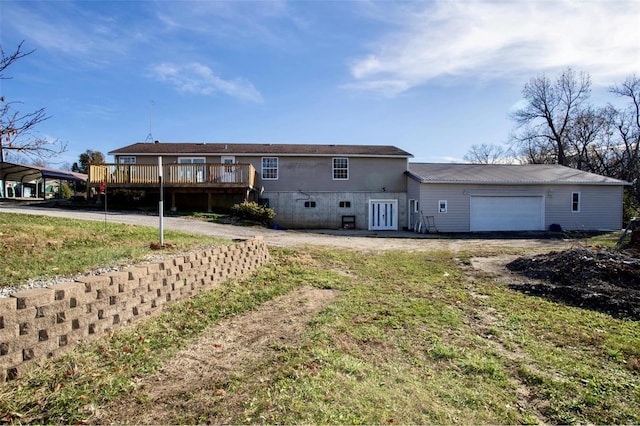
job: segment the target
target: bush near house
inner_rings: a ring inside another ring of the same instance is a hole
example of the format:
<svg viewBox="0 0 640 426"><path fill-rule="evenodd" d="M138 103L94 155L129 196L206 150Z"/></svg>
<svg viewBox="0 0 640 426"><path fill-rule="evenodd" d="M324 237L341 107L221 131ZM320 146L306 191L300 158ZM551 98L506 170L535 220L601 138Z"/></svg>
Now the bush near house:
<svg viewBox="0 0 640 426"><path fill-rule="evenodd" d="M267 225L271 224L276 214L274 209L260 205L255 202L249 202L245 201L231 207L231 213L235 216L242 220L252 221Z"/></svg>
<svg viewBox="0 0 640 426"><path fill-rule="evenodd" d="M66 183L62 183L60 186L60 198L66 199L70 199L74 194L74 192L72 188Z"/></svg>

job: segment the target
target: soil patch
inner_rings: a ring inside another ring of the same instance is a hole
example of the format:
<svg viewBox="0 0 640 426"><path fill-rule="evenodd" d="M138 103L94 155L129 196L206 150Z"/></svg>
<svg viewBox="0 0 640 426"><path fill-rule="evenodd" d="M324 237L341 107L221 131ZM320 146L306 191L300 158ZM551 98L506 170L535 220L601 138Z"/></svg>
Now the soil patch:
<svg viewBox="0 0 640 426"><path fill-rule="evenodd" d="M255 380L261 380L256 375L265 374L268 364L275 361L278 351L285 347L297 346L308 322L339 295L339 291L302 287L288 294L265 303L253 311L228 319L208 329L198 341L181 351L164 365L155 375L142 379L136 391L100 409L93 421L98 424L146 424L211 423L229 423L232 419L231 415L239 408L235 397L227 390L232 381L250 376ZM209 413L208 418L191 418L189 413ZM218 411L212 412L215 406Z"/></svg>
<svg viewBox="0 0 640 426"><path fill-rule="evenodd" d="M574 249L519 258L508 263L506 269L531 279L539 280L538 282L514 283L509 286L525 293L561 301L567 304L605 312L614 316L640 320L640 261L636 253L630 252L625 253L595 248L597 249Z"/></svg>

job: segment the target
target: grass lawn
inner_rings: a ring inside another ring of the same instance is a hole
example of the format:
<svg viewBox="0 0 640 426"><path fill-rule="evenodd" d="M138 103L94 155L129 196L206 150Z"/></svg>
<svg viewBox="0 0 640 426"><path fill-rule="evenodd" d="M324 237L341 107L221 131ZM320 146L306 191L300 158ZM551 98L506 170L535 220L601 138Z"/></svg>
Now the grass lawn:
<svg viewBox="0 0 640 426"><path fill-rule="evenodd" d="M18 285L29 279L47 278L70 275L110 265L134 263L143 260L145 256L155 252L149 246L159 240L158 230L154 228L89 221L73 221L59 218L5 213L0 214L0 287ZM231 243L230 240L199 236L164 230L164 241L171 244L171 249L164 249L162 253L170 253L193 248Z"/></svg>
<svg viewBox="0 0 640 426"><path fill-rule="evenodd" d="M364 255L350 251L270 249L273 262L250 277L227 282L221 287L170 307L165 313L44 363L23 378L0 386L0 421L19 423L91 423L95 412L110 401L136 394L141 410L154 408L135 392L141 382L181 348L201 337L208 326L248 310L302 285L339 289L341 295L308 325L299 345L274 348L271 360L262 360L260 374L237 374L224 385L226 393L213 404L189 407L174 423L200 423L223 417L233 419L228 423L327 424L461 424L585 423L600 424L640 423L640 324L522 294L466 268L464 261L474 254L439 251L407 253L398 251ZM140 236L122 240L120 245L136 244ZM74 244L63 240L63 247Z"/></svg>

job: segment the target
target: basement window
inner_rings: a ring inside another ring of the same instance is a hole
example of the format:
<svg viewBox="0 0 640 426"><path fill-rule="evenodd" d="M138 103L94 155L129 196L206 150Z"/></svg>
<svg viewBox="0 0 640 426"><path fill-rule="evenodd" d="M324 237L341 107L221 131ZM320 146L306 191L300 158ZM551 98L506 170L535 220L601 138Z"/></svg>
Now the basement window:
<svg viewBox="0 0 640 426"><path fill-rule="evenodd" d="M314 201L305 201L304 203L304 207L307 208L315 208L316 206L316 202Z"/></svg>
<svg viewBox="0 0 640 426"><path fill-rule="evenodd" d="M349 201L340 201L339 203L339 207L342 208L351 208L351 202Z"/></svg>

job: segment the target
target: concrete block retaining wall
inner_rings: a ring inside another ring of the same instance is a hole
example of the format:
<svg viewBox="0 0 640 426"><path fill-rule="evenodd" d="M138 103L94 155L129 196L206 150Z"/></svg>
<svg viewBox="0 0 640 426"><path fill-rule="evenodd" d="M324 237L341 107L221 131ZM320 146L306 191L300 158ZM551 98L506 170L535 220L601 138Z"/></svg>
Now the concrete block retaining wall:
<svg viewBox="0 0 640 426"><path fill-rule="evenodd" d="M49 288L32 289L15 293L8 298L0 298L0 382L11 380L23 374L26 369L37 361L63 353L83 341L95 340L117 328L159 311L168 303L186 299L204 290L210 289L228 279L243 276L269 261L269 254L263 239L258 238L225 246L221 246L198 253L185 255L101 275L83 277L73 282L54 285Z"/></svg>

